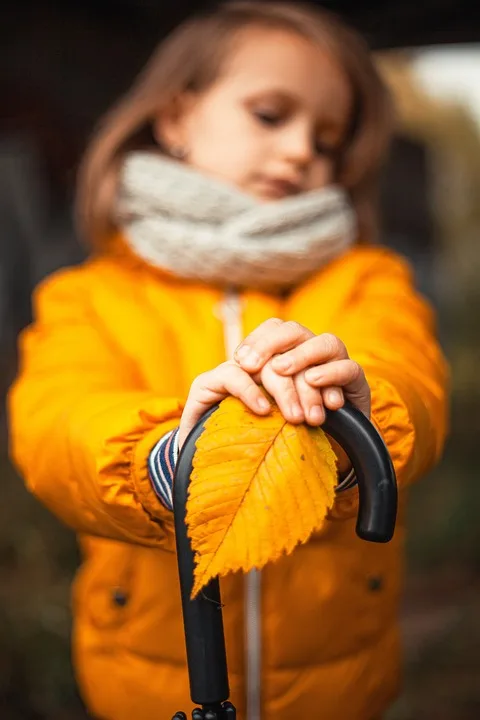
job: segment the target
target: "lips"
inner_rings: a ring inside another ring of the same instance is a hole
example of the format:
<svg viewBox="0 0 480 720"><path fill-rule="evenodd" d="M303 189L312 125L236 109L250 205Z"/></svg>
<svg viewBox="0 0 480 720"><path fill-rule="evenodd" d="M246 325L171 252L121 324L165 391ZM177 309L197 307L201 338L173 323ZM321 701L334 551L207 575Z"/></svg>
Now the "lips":
<svg viewBox="0 0 480 720"><path fill-rule="evenodd" d="M261 190L263 194L274 199L278 199L298 194L300 191L300 184L290 180L282 178L261 177L260 182Z"/></svg>

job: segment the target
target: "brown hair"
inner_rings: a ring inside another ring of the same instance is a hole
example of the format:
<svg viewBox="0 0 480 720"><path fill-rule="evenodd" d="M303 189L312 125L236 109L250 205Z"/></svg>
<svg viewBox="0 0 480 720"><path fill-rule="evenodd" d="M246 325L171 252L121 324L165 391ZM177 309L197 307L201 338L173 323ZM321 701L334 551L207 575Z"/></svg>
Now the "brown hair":
<svg viewBox="0 0 480 720"><path fill-rule="evenodd" d="M233 33L252 25L292 31L327 49L338 61L348 76L353 91L354 109L348 141L339 160L337 179L349 192L359 220L359 240L371 240L375 233L377 215L376 206L379 171L389 143L392 124L390 98L372 61L368 47L360 36L328 11L295 2L260 2L248 0L224 3L209 13L197 15L184 22L160 44L130 90L104 118L86 153L80 168L77 192L77 215L82 233L90 243L104 238L114 229L112 211L120 163L126 152L134 149L150 147L159 149L152 132L153 121L178 95L187 90L200 91L208 87L218 76L222 63L230 48Z"/></svg>

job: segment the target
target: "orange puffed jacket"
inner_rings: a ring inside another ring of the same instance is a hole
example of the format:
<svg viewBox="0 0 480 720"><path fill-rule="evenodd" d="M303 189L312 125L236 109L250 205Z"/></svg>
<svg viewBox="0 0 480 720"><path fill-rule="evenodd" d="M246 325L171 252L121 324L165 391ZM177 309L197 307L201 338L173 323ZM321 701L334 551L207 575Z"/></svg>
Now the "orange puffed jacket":
<svg viewBox="0 0 480 720"><path fill-rule="evenodd" d="M76 268L64 270L45 280L35 294L34 321L20 339L20 370L9 399L12 453L29 489L62 520L78 533L84 558L73 589L74 661L80 690L93 716L110 720L169 720L177 710L190 708L171 512L161 506L148 480L147 457L158 439L177 424L193 378L226 360L225 338L240 326L243 336L271 316L295 320L317 333L332 332L344 341L351 356L363 366L372 390L372 419L383 435L393 459L400 488L400 514L394 539L385 546L363 542L355 536L356 488L339 495L325 527L305 544L256 575L253 593L248 575L232 574L221 582L231 691L241 719L258 720L313 718L320 720L377 720L398 692L401 672L397 619L402 577L405 489L439 459L446 430L446 366L436 340L431 308L414 290L408 265L389 250L359 245L328 265L286 298L250 291L241 292L235 300L218 288L172 277L138 259L119 238L112 249ZM251 665L260 668L259 677L252 677Z"/></svg>

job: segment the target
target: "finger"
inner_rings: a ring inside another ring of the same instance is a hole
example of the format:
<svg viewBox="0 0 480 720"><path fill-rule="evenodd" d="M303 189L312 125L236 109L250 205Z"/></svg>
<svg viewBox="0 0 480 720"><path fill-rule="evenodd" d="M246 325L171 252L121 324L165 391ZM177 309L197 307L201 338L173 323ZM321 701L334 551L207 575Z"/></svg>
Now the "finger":
<svg viewBox="0 0 480 720"><path fill-rule="evenodd" d="M252 352L261 338L266 334L270 333L273 329L284 324L284 321L276 317L272 317L263 322L250 333L246 337L238 346L234 352L234 361L243 366L248 354L252 356ZM255 355L249 359L255 359ZM256 369L260 370L260 366ZM248 365L248 360L246 364Z"/></svg>
<svg viewBox="0 0 480 720"><path fill-rule="evenodd" d="M249 374L244 371L233 362L227 362L212 370L197 377L192 384L182 416L182 425L191 429L209 408L226 397L232 395L238 398L254 413L264 415L270 411L271 406L261 389L254 381Z"/></svg>
<svg viewBox="0 0 480 720"><path fill-rule="evenodd" d="M305 372L305 378L308 383L313 386L326 388L330 386L337 386L345 389L354 391L360 389L365 381L363 370L358 363L350 359L346 359L329 362L309 368Z"/></svg>
<svg viewBox="0 0 480 720"><path fill-rule="evenodd" d="M348 355L347 349L342 341L330 332L308 338L296 347L276 356L272 361L272 365L276 372L289 375L297 373L313 365L330 362L334 360L347 359Z"/></svg>
<svg viewBox="0 0 480 720"><path fill-rule="evenodd" d="M333 386L342 388L345 397L360 409L369 417L370 411L370 389L363 370L359 364L352 360L348 359L326 363L322 365L307 369L305 372L305 380L314 387L321 387L326 389Z"/></svg>
<svg viewBox="0 0 480 720"><path fill-rule="evenodd" d="M261 325L244 340L235 352L234 357L241 367L250 372L256 372L277 353L282 353L313 337L313 333L302 325L293 321L282 322L277 319L271 319Z"/></svg>
<svg viewBox="0 0 480 720"><path fill-rule="evenodd" d="M287 377L283 377L274 372L270 363L267 363L260 373L260 380L264 388L274 399L281 413L287 422L294 424L300 423L304 421L305 417L298 395L293 378Z"/></svg>
<svg viewBox="0 0 480 720"><path fill-rule="evenodd" d="M293 379L298 395L299 399L304 412L306 422L312 426L320 426L325 420L325 413L321 390L313 387L306 382L303 371L294 376Z"/></svg>
<svg viewBox="0 0 480 720"><path fill-rule="evenodd" d="M339 387L328 387L326 388L322 388L321 391L322 399L325 407L331 410L337 410L344 406L344 395L342 389Z"/></svg>
<svg viewBox="0 0 480 720"><path fill-rule="evenodd" d="M250 409L254 412L260 412L263 414L270 410L271 406L261 389L251 376L232 361L228 361L206 375L200 386L205 394L215 392L222 396L222 400L226 395L231 395L238 398Z"/></svg>

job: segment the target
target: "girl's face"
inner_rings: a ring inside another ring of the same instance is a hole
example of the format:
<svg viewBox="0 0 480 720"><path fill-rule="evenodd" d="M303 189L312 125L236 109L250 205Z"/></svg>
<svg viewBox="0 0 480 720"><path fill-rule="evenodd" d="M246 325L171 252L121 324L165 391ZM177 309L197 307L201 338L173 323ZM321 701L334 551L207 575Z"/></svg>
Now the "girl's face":
<svg viewBox="0 0 480 720"><path fill-rule="evenodd" d="M269 201L323 187L335 180L335 151L341 144L347 132L352 106L352 94L348 80L340 65L329 53L293 32L251 27L240 32L219 77L205 92L180 98L175 110L157 119L156 133L168 147L184 148L186 162L199 170L229 183L263 201Z"/></svg>

